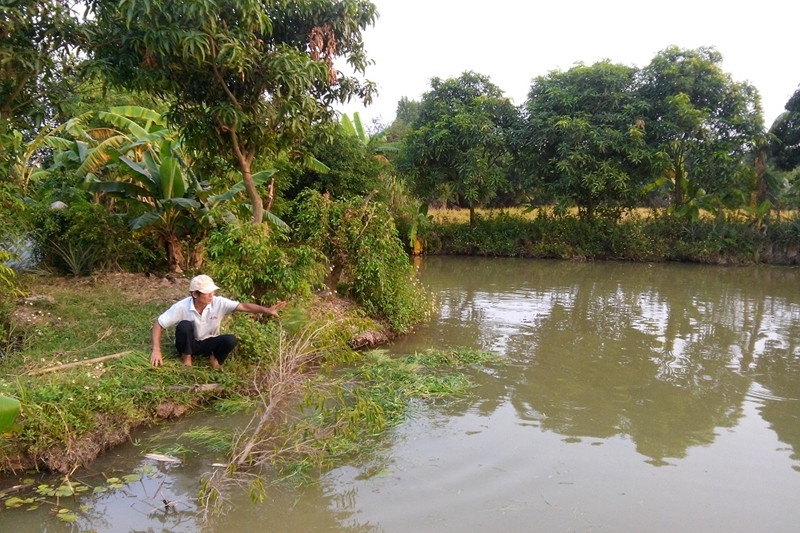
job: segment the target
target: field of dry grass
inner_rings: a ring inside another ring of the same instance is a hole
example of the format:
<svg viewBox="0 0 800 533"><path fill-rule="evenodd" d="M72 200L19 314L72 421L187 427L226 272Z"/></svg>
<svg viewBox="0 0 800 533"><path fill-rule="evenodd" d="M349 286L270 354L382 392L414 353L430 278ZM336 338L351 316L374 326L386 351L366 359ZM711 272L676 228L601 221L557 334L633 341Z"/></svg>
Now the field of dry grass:
<svg viewBox="0 0 800 533"><path fill-rule="evenodd" d="M534 219L541 213L552 215L553 211L553 206L538 207L526 212L523 207L498 208L494 209L484 208L476 209L476 214L485 218L489 218L502 214ZM436 223L469 223L469 210L465 208L432 209L428 213ZM641 208L634 209L625 213L623 218L632 216L643 219L662 213L660 208ZM798 219L800 212L784 210L779 212L773 211L772 215L782 221ZM730 214L742 221L752 220L753 215L742 210ZM712 214L701 210L701 218L713 218ZM572 207L569 211L570 215L577 216L577 209Z"/></svg>

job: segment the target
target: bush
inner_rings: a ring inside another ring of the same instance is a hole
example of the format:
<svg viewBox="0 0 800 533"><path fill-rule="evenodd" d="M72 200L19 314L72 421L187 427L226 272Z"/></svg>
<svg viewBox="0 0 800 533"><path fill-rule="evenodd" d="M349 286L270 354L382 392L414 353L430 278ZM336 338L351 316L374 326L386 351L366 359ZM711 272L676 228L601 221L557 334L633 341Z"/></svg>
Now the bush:
<svg viewBox="0 0 800 533"><path fill-rule="evenodd" d="M427 317L430 309L425 293L417 283L412 266L400 240L392 216L384 205L367 198L356 197L348 200L334 200L307 189L299 197L292 215L298 231L296 238L323 252L328 260L330 272L328 285L359 303L368 314L385 319L395 332L405 332L414 324Z"/></svg>
<svg viewBox="0 0 800 533"><path fill-rule="evenodd" d="M313 290L323 287L325 257L312 246L289 244L287 237L276 228L270 233L264 232L264 227L247 223L222 227L209 236L207 251L208 262L207 271L235 298L251 301L267 302L285 299L291 296L309 296Z"/></svg>
<svg viewBox="0 0 800 533"><path fill-rule="evenodd" d="M33 235L37 249L37 258L43 266L53 268L62 273L75 276L88 275L97 269L125 269L135 271L144 270L159 262L159 257L151 243L138 241L121 215L109 214L102 205L74 198L71 204L61 209L55 209L43 204L35 204L30 208L33 227Z"/></svg>
<svg viewBox="0 0 800 533"><path fill-rule="evenodd" d="M644 219L634 216L618 221L603 218L585 219L569 216L549 216L543 213L533 220L524 216L501 213L493 216L477 218L474 224L447 221L434 223L426 237L428 253L564 259L645 261L683 261L708 263L741 264L762 261L782 263L791 263L800 260L800 248L797 238L800 226L797 222L768 226L764 232L748 223L722 219L685 221L666 215Z"/></svg>

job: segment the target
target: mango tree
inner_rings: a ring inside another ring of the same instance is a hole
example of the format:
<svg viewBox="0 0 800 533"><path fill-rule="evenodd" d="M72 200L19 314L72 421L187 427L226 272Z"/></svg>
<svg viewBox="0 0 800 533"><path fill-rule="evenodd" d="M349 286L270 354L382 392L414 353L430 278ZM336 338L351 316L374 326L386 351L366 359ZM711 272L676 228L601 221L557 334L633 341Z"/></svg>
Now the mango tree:
<svg viewBox="0 0 800 533"><path fill-rule="evenodd" d="M364 0L213 0L185 1L89 0L93 20L88 31L91 57L89 71L102 73L111 83L120 87L170 97L169 119L181 128L188 145L211 157L222 157L238 167L251 204L253 222L263 222L265 202L254 178L254 168L266 167L305 134L311 124L326 117L330 104L357 97L369 103L375 86L338 71L333 61L342 57L357 74L362 74L367 63L361 32L377 18L374 4ZM270 184L268 206L275 191Z"/></svg>
<svg viewBox="0 0 800 533"><path fill-rule="evenodd" d="M690 50L671 47L662 51L643 69L640 94L650 107L643 121L647 142L656 155L656 171L662 174L662 180L672 182L672 206L678 210L691 199L686 194L693 190L722 197L726 196L740 202L746 197L752 182L752 168L746 168L746 157L751 153L763 130L763 121L758 92L753 86L745 82L736 82L721 69L722 55L712 48L701 48ZM687 183L688 179L697 181L691 188Z"/></svg>
<svg viewBox="0 0 800 533"><path fill-rule="evenodd" d="M646 105L636 94L636 68L603 61L590 66L578 65L565 72L554 71L533 80L525 106L524 125L517 139L519 159L526 175L538 177L542 182L545 198L562 206L577 205L581 216L591 219L598 210L615 217L623 209L637 205L647 173L649 153L645 144L642 119Z"/></svg>
<svg viewBox="0 0 800 533"><path fill-rule="evenodd" d="M472 72L465 72L458 78L446 79L432 78L430 91L423 95L418 117L414 122L405 142L406 156L415 180L416 193L427 199L452 200L470 207L470 221L474 222L475 208L487 204L508 184L507 172L511 162L509 147L510 132L517 119L516 109L497 86L486 76Z"/></svg>
<svg viewBox="0 0 800 533"><path fill-rule="evenodd" d="M775 166L781 170L792 170L800 165L800 89L797 89L785 105L785 110L776 120L770 130L771 135L770 151Z"/></svg>
<svg viewBox="0 0 800 533"><path fill-rule="evenodd" d="M14 161L15 149L21 149L23 139L41 126L45 119L51 117L60 100L68 93L68 84L64 74L72 64L72 47L77 41L78 22L71 9L73 2L56 0L15 0L2 2L0 6L0 170L5 178L5 172Z"/></svg>

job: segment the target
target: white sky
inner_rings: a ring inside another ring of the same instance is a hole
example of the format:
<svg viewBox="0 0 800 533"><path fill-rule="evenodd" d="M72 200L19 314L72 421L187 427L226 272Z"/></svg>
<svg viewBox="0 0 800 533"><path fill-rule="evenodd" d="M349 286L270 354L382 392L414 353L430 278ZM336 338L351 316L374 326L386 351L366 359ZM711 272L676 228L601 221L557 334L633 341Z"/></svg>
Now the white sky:
<svg viewBox="0 0 800 533"><path fill-rule="evenodd" d="M796 0L760 0L745 3L728 0L497 0L485 1L455 0L372 0L381 15L377 23L365 32L366 50L374 64L367 69L366 78L377 83L379 94L371 106L348 105L338 109L348 114L358 110L366 127L377 116L387 125L394 120L397 103L402 96L418 101L429 88L431 77L450 78L470 70L486 75L518 106L525 101L532 79L553 70L567 70L580 61L588 65L604 59L631 66L645 67L659 51L673 45L688 49L713 45L723 56L722 68L736 81L749 81L761 94L766 128L770 126L800 83L800 48L794 27L800 18L800 3Z"/></svg>

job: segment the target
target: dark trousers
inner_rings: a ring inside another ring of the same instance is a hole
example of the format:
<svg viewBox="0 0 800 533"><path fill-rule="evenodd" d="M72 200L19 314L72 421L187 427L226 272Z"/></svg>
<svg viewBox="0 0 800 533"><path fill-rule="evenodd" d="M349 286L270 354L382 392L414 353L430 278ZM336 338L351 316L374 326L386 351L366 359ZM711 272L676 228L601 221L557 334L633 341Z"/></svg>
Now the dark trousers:
<svg viewBox="0 0 800 533"><path fill-rule="evenodd" d="M236 347L237 341L236 336L228 334L216 336L201 340L195 340L194 324L190 321L182 321L176 326L175 339L175 345L179 355L186 355L186 354L207 356L214 355L218 362L222 364L230 353Z"/></svg>

